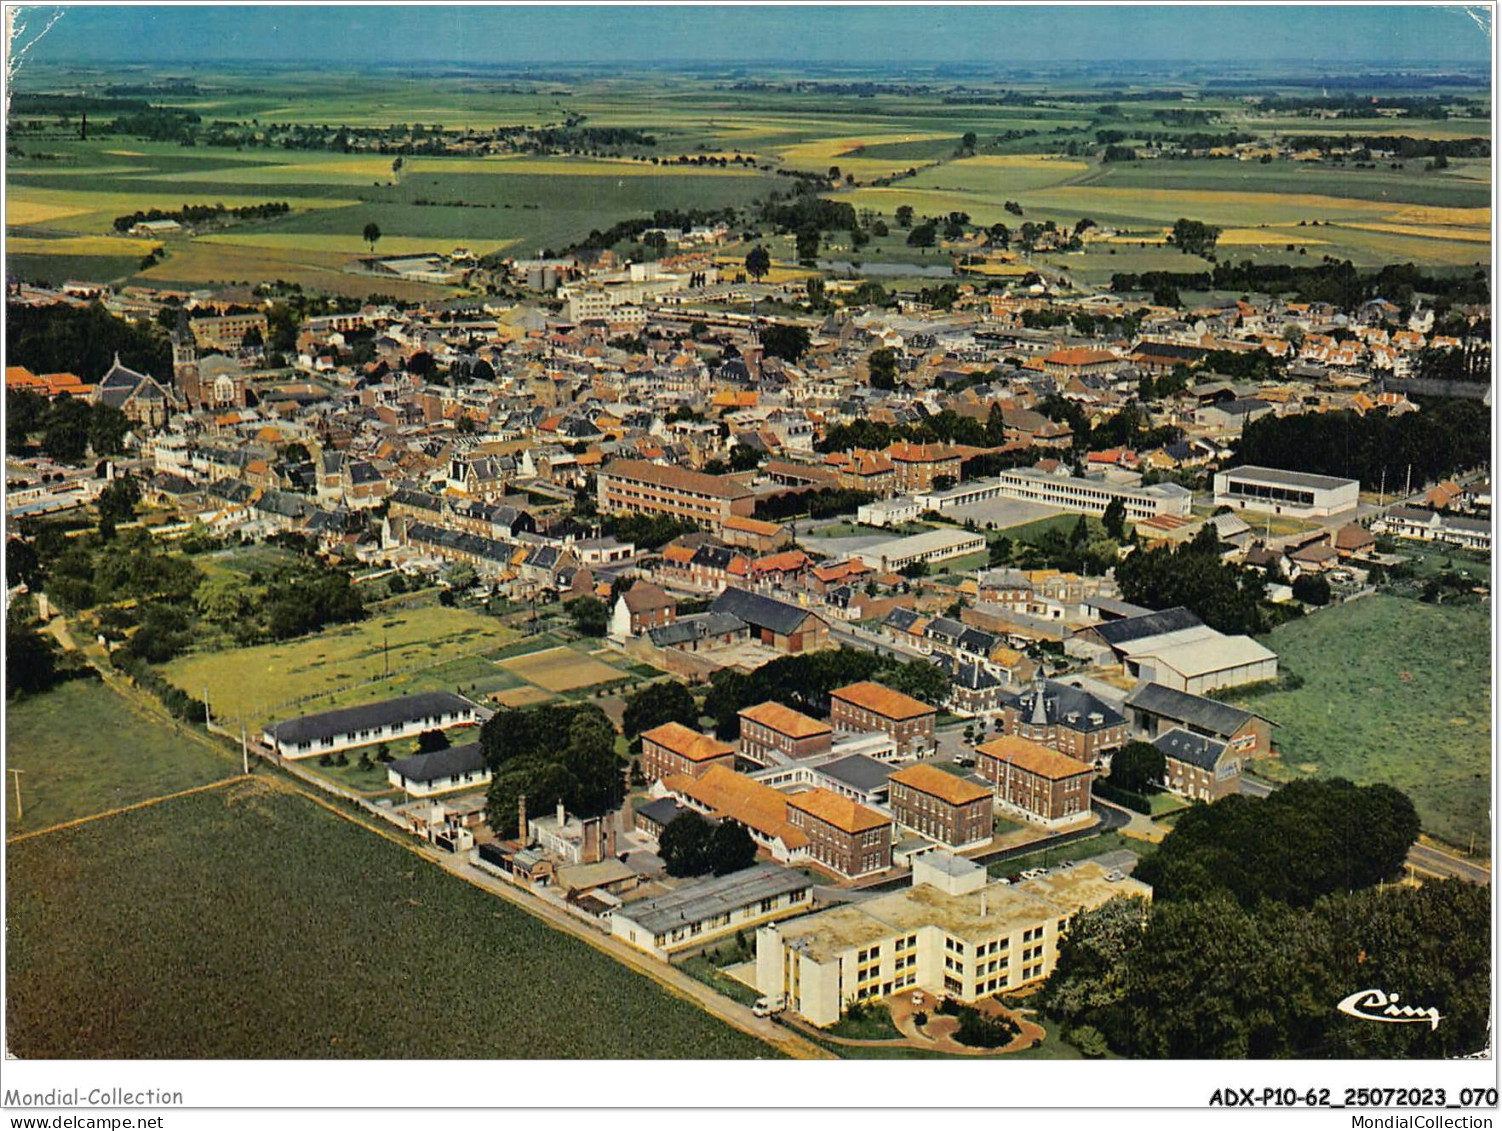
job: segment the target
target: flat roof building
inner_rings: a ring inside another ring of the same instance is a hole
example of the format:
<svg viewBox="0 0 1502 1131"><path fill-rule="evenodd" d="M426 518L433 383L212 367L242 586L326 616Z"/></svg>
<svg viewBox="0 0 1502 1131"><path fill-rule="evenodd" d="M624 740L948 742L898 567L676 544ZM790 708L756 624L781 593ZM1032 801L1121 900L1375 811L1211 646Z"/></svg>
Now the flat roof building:
<svg viewBox="0 0 1502 1131"><path fill-rule="evenodd" d="M1340 478L1255 466L1244 466L1219 471L1214 475L1214 505L1307 517L1326 517L1353 510L1358 506L1360 485L1358 480Z"/></svg>
<svg viewBox="0 0 1502 1131"><path fill-rule="evenodd" d="M1073 914L1100 906L1118 894L1149 900L1152 889L1130 878L1113 879L1099 864L1081 863L1020 884L975 886L973 869L962 868L954 876L922 857L925 868L915 866L913 887L760 928L757 934L756 985L764 995L784 997L788 1007L818 1027L836 1023L850 1004L916 989L969 1001L1039 982L1054 971L1060 941Z"/></svg>
<svg viewBox="0 0 1502 1131"><path fill-rule="evenodd" d="M894 572L918 562L938 562L965 556L985 550L986 541L983 535L961 530L937 529L901 538L882 542L859 551L855 555L871 568L886 572Z"/></svg>
<svg viewBox="0 0 1502 1131"><path fill-rule="evenodd" d="M1102 480L1054 474L1034 468L1018 468L1002 472L997 480L997 495L1085 514L1102 515L1113 500L1119 499L1125 507L1128 521L1142 521L1163 514L1189 517L1192 512L1192 493L1177 484L1161 483L1145 487L1124 485Z"/></svg>

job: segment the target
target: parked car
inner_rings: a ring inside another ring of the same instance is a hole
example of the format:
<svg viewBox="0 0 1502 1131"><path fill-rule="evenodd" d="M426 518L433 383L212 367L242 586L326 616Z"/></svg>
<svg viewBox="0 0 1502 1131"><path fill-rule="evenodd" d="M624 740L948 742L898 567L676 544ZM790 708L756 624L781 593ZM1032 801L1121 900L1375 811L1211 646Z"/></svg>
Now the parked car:
<svg viewBox="0 0 1502 1131"><path fill-rule="evenodd" d="M781 995L771 997L765 996L761 997L753 1004L752 1011L755 1017L766 1017L781 1012L785 1009L785 998Z"/></svg>

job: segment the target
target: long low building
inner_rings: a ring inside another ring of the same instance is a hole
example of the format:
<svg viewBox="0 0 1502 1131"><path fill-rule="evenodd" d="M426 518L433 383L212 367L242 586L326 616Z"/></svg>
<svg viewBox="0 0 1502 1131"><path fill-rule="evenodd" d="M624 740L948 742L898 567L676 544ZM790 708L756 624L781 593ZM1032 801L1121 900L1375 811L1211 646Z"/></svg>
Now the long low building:
<svg viewBox="0 0 1502 1131"><path fill-rule="evenodd" d="M1173 643L1167 638L1152 638L1143 641L1126 656L1126 668L1131 675L1181 691L1197 695L1223 688L1274 680L1278 674L1277 655L1248 636L1216 635Z"/></svg>
<svg viewBox="0 0 1502 1131"><path fill-rule="evenodd" d="M957 558L984 551L987 545L983 535L963 530L937 529L905 537L882 542L859 551L854 554L870 567L885 572L895 572L918 562L933 563Z"/></svg>
<svg viewBox="0 0 1502 1131"><path fill-rule="evenodd" d="M1161 515L1191 516L1192 510L1192 493L1175 483L1160 483L1145 487L1124 485L1102 480L1054 474L1034 468L1019 468L1002 472L996 481L996 497L1012 498L1078 513L1102 515L1114 499L1124 504L1128 521L1142 521ZM951 507L978 500L965 496L962 502L950 502Z"/></svg>
<svg viewBox="0 0 1502 1131"><path fill-rule="evenodd" d="M762 864L726 875L688 882L666 895L626 904L615 910L611 917L611 935L665 961L680 953L694 950L739 931L803 913L812 907L813 882L798 871Z"/></svg>
<svg viewBox="0 0 1502 1131"><path fill-rule="evenodd" d="M1359 480L1333 477L1257 466L1243 466L1220 471L1214 475L1214 505L1304 517L1326 517L1354 510L1359 503Z"/></svg>
<svg viewBox="0 0 1502 1131"><path fill-rule="evenodd" d="M912 887L760 928L757 933L756 987L767 996L782 997L788 1008L818 1027L835 1024L851 1004L916 989L969 1002L1036 983L1051 975L1071 916L1121 895L1150 899L1150 887L1087 862L1018 884L988 883L985 868L942 851L915 858Z"/></svg>
<svg viewBox="0 0 1502 1131"><path fill-rule="evenodd" d="M468 700L450 692L423 692L385 701L313 714L268 726L263 733L264 741L285 758L304 758L375 743L413 737L426 730L438 730L477 723L477 707Z"/></svg>
<svg viewBox="0 0 1502 1131"><path fill-rule="evenodd" d="M388 782L413 797L428 797L457 790L483 787L489 783L492 775L478 743L420 754L391 763L388 767Z"/></svg>

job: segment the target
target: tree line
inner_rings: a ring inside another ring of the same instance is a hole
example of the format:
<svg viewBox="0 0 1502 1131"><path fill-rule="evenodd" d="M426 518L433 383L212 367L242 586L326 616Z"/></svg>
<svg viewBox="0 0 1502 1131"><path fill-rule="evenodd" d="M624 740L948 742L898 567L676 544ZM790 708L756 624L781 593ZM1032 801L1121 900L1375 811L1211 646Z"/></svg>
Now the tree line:
<svg viewBox="0 0 1502 1131"><path fill-rule="evenodd" d="M1240 464L1270 467L1360 480L1366 490L1385 484L1394 493L1410 482L1415 486L1489 463L1491 448L1490 412L1483 403L1468 400L1420 398L1420 411L1394 416L1372 412L1362 416L1349 411L1260 418L1246 426L1235 455Z"/></svg>

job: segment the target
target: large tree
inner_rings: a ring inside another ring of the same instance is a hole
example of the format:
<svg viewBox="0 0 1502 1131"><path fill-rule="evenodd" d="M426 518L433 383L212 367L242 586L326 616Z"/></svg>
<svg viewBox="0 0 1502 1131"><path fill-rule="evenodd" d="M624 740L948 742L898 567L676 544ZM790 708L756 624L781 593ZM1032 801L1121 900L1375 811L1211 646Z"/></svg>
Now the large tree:
<svg viewBox="0 0 1502 1131"><path fill-rule="evenodd" d="M670 722L677 722L685 726L696 729L698 725L698 707L694 697L687 687L675 680L671 679L645 685L626 698L622 720L622 732L629 737L635 738L645 731Z"/></svg>
<svg viewBox="0 0 1502 1131"><path fill-rule="evenodd" d="M1138 793L1162 783L1166 770L1166 760L1163 752L1151 743L1136 740L1129 742L1112 757L1109 784L1114 787Z"/></svg>
<svg viewBox="0 0 1502 1131"><path fill-rule="evenodd" d="M745 257L745 267L747 274L757 283L771 271L771 257L764 247L758 244Z"/></svg>
<svg viewBox="0 0 1502 1131"><path fill-rule="evenodd" d="M810 345L810 336L808 330L802 327L774 323L761 330L760 339L764 351L768 356L781 358L790 362L797 362Z"/></svg>
<svg viewBox="0 0 1502 1131"><path fill-rule="evenodd" d="M1292 782L1263 799L1237 795L1183 813L1155 853L1138 868L1137 876L1153 886L1157 900L1197 899L1222 890L1249 907L1266 898L1305 907L1326 894L1369 886L1398 873L1419 831L1419 821L1410 798L1388 785L1357 786L1343 779Z"/></svg>

